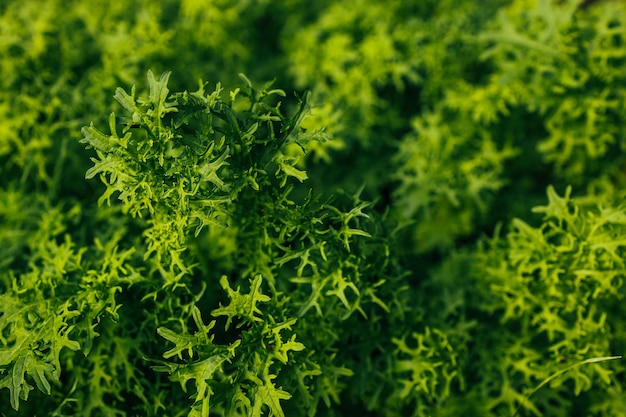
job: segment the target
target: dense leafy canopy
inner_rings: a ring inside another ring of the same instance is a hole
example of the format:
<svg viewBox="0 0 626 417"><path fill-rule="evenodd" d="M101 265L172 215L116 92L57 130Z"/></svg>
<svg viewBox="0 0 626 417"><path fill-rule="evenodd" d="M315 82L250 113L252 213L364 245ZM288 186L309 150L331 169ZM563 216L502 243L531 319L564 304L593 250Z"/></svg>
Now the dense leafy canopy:
<svg viewBox="0 0 626 417"><path fill-rule="evenodd" d="M614 416L625 411L626 291L626 4L617 0L525 0L380 2L375 0L269 1L182 0L113 2L23 0L0 2L0 416L307 416L362 415L391 416Z"/></svg>

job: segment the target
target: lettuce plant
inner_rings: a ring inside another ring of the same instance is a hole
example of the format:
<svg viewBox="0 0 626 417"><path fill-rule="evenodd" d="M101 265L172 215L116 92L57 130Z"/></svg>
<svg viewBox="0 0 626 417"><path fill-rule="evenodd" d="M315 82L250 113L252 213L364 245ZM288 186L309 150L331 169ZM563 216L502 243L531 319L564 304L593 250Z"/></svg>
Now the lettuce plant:
<svg viewBox="0 0 626 417"><path fill-rule="evenodd" d="M361 327L396 320L411 310L399 293L402 274L389 249L391 237L376 214L358 195L327 199L301 187L308 174L296 167L297 159L282 152L290 143L303 147L320 137L318 132L306 132L299 126L308 111L308 94L298 98L288 117L276 97L285 97L284 91L267 86L256 90L244 76L244 86L224 94L220 86L208 93L203 82L195 92L169 93L169 72L158 78L148 72L149 94L144 96L118 88L115 95L126 115L110 114L108 134L91 125L83 129L85 144L96 152L86 178L99 177L106 187L98 203L110 215L127 217L111 235L94 235L92 245L77 248L59 210L52 210L54 225L41 228L50 234L34 239L28 270L6 281L0 318L3 331L2 387L9 388L11 407L18 411L34 388L52 396L58 414L117 413L132 409L157 414L161 406L171 414L187 409L189 415L207 415L215 409L227 415L283 415L284 401L296 397L289 407L313 414L321 401L330 407L346 388L346 378L360 372L357 357L382 349L388 360L395 360L393 346L397 346L399 374L412 369L411 362L399 357L425 354L406 345L402 326L382 332L383 339L373 340ZM414 391L432 397L433 389L420 389L425 369L409 378L402 398L410 397ZM445 335L425 329L425 335L413 332L413 338L429 338L448 347ZM454 357L446 354L443 363L432 365L432 372L447 362L453 367ZM167 377L156 383L148 383L162 372ZM212 260L217 252L231 260ZM375 387L362 386L363 395Z"/></svg>
<svg viewBox="0 0 626 417"><path fill-rule="evenodd" d="M534 226L520 219L514 219L506 231L484 240L474 251L455 255L436 275L437 286L457 287L449 298L468 300L447 307L453 320L463 316L465 320L476 319L475 328L468 331L482 333L474 348L481 354L465 366L479 370L480 377L469 391L490 392L486 412L512 416L516 410L523 415L570 415L573 408L583 406L592 415L611 415L624 408L622 393L623 363L608 365L597 363L577 366L589 359L622 354L625 340L619 323L624 313L623 300L625 291L623 282L622 231L624 224L623 201L605 201L601 204L590 206L571 197L571 187L561 196L550 186L546 205L534 207L533 211L544 217L538 226ZM546 379L551 382L545 387L533 393L533 387ZM463 277L466 282L457 281L461 269L473 271ZM500 361L489 361L488 356L496 354Z"/></svg>

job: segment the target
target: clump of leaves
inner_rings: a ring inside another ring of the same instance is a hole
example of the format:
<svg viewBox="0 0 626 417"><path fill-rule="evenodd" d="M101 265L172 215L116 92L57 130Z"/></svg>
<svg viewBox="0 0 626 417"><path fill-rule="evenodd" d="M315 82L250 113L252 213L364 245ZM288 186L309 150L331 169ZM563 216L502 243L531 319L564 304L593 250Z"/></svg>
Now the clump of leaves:
<svg viewBox="0 0 626 417"><path fill-rule="evenodd" d="M195 92L170 93L168 86L170 72L157 77L148 72L149 94L144 97L118 87L115 96L125 115L110 114L108 134L93 125L83 128L83 143L96 152L86 178L99 177L105 186L97 212L108 219L103 228L118 227L114 234L95 232L93 246L76 247L68 231L60 242L54 236L36 241L33 271L14 278L2 298L2 386L10 389L13 409L29 396L32 380L41 392L53 395L52 403L59 412L74 414L98 412L117 413L130 408L152 415L162 410L206 417L213 411L229 415L285 415L285 407L297 413L313 415L322 403L330 407L349 392L365 398L371 391L394 392L397 382L384 377L385 369L403 375L401 399L407 405L424 395L435 399L449 395L436 370L443 366L448 383L454 376L454 354L444 354L437 365L414 368L411 362L438 351L453 352L444 334L426 328L424 336L402 324L412 308L404 296L403 272L390 250L393 234L360 193L326 198L303 186L308 174L297 166L298 159L284 150L297 145L305 152L309 143L327 137L318 131L306 131L301 124L309 110L308 93L296 98L291 108L283 109L284 92L268 84L258 89L243 75L243 86L226 94L219 84L210 93L203 82ZM378 388L370 383L351 388L346 380L356 374L381 381ZM384 354L364 375L359 363L376 352ZM409 338L429 340L429 352L410 347ZM61 383L65 371L71 387L58 392L51 383ZM151 384L156 372L169 378ZM227 254L229 261L218 261L215 254ZM102 361L107 352L113 356L109 362ZM82 349L84 359L72 355ZM384 402L369 405L377 410Z"/></svg>
<svg viewBox="0 0 626 417"><path fill-rule="evenodd" d="M608 200L590 206L572 198L569 187L562 196L549 186L547 203L532 210L544 216L539 225L534 226L520 219L513 219L507 232L482 241L477 249L450 258L447 266L436 275L440 285L457 286L451 299L463 297L448 320L477 320L470 333L477 332L474 338L477 356L470 355L474 364L467 363L467 376L477 371L471 390L484 390L491 399L486 405L491 413L523 414L566 416L575 407L615 409L621 403L608 392L618 388L624 372L623 363L599 364L606 358L622 354L625 340L619 324L624 313L624 263L621 255L624 243L621 238L625 224L623 200L617 202ZM454 277L463 270L470 271L463 279L472 278L467 282L460 282ZM497 355L499 361L489 361L489 355Z"/></svg>
<svg viewBox="0 0 626 417"><path fill-rule="evenodd" d="M391 315L389 303L397 301L393 288L401 284L399 268L389 252L389 233L359 194L341 199L318 196L300 186L308 174L297 167L297 158L284 152L290 146L300 146L305 152L310 142L326 138L320 131L306 131L300 126L308 110L308 94L300 97L291 117L284 114L278 98L286 96L282 90L271 89L269 84L258 90L244 77L244 88L232 90L224 99L221 87L208 94L203 83L197 91L170 94L167 87L168 73L157 79L149 72L150 97L141 99L118 88L116 97L130 115L119 134L115 115L110 118L111 134L105 135L93 127L85 128L85 141L98 152L88 176L99 175L108 187L100 201L107 204L115 194L131 216L145 219L143 256L150 266L150 275L162 279L146 297L167 298L163 291L187 291L196 301L182 308L184 317L192 318L197 331L192 333L184 323L157 327L160 335L177 346L164 354L165 360L187 354L189 362L166 362L155 369L167 372L186 389L187 382L193 380L196 387L192 409L205 416L212 407L223 407L226 414L238 412L256 416L266 407L275 415L282 415L281 402L297 394L301 409L315 410L321 400L329 406L338 400L345 386L342 380L353 374L354 359L341 351L366 335L340 331L354 315L365 321L370 314ZM218 283L215 268L210 264L198 269L191 249L199 257L217 243L203 241L203 229L216 230L232 230L232 261L218 282L227 296L211 309L211 297L202 297L202 288L214 289ZM425 378L439 378L435 373L415 376L413 385ZM379 343L392 346L392 335L387 333ZM210 312L213 319L206 325L200 311ZM168 314L182 314L174 308ZM281 387L296 387L290 392Z"/></svg>
<svg viewBox="0 0 626 417"><path fill-rule="evenodd" d="M552 166L557 177L575 185L607 171L606 165L623 165L623 158L619 150L624 148L622 127L624 97L622 85L625 61L622 47L626 34L625 10L623 2L609 1L583 8L580 0L562 1L517 1L501 9L490 28L478 34L476 40L486 47L481 58L495 67L488 84L477 89L462 88L453 94L455 103L473 113L477 119L484 118L480 113L506 114L515 106L523 106L531 112L541 115L545 135L537 138L537 149L545 162ZM492 112L487 110L489 102L501 103L501 110ZM484 100L488 94L493 100Z"/></svg>

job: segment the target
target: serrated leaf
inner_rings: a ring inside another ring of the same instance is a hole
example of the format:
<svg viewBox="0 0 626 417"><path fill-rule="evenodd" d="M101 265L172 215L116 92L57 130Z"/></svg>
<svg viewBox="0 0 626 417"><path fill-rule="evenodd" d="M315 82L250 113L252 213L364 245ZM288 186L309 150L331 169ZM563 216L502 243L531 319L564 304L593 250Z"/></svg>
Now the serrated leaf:
<svg viewBox="0 0 626 417"><path fill-rule="evenodd" d="M252 407L249 415L253 417L262 417L262 406L267 406L270 411L270 415L277 417L285 417L284 413L280 404L280 400L287 400L291 398L291 394L279 388L276 388L272 381L277 376L275 375L265 374L250 392L252 397Z"/></svg>
<svg viewBox="0 0 626 417"><path fill-rule="evenodd" d="M250 292L247 294L240 294L240 286L235 291L230 287L227 276L223 276L220 280L221 287L226 290L230 301L228 305L220 307L212 311L212 315L216 317L223 315L227 317L226 329L228 329L231 323L234 318L240 318L249 323L262 321L263 320L255 315L260 314L261 310L257 307L257 303L262 303L270 301L270 297L263 294L260 289L262 282L261 275L256 275L250 284Z"/></svg>
<svg viewBox="0 0 626 417"><path fill-rule="evenodd" d="M278 170L276 174L284 173L284 176L281 181L280 186L284 187L287 181L287 177L292 177L297 179L298 181L303 182L309 178L306 172L295 167L298 161L297 158L282 156L284 155L279 155L276 160L278 166Z"/></svg>
<svg viewBox="0 0 626 417"><path fill-rule="evenodd" d="M291 351L298 352L296 351L301 351L305 349L305 345L299 342L295 341L296 336L295 334L286 342L282 343L278 346L274 348L274 355L278 360L284 364L288 363L288 352Z"/></svg>
<svg viewBox="0 0 626 417"><path fill-rule="evenodd" d="M283 171L286 175L293 177L302 182L308 179L308 175L307 175L306 171L300 170L296 168L292 165L284 162L280 164Z"/></svg>
<svg viewBox="0 0 626 417"><path fill-rule="evenodd" d="M131 89L131 94L128 94L123 88L119 87L115 90L114 98L132 115L132 122L138 122L141 120L137 117L141 113L141 109L137 106L135 98L135 88L134 85Z"/></svg>
<svg viewBox="0 0 626 417"><path fill-rule="evenodd" d="M191 335L180 335L169 329L164 327L157 328L157 332L160 336L173 343L175 346L163 354L164 358L168 359L173 356L177 356L182 360L182 353L186 350L190 358L193 356L193 347L196 346L197 338Z"/></svg>
<svg viewBox="0 0 626 417"><path fill-rule="evenodd" d="M170 91L167 85L171 72L169 71L163 73L157 81L152 71L148 70L148 79L150 87L149 100L157 108L154 115L155 119L160 119L167 113L177 111L175 102L166 102Z"/></svg>

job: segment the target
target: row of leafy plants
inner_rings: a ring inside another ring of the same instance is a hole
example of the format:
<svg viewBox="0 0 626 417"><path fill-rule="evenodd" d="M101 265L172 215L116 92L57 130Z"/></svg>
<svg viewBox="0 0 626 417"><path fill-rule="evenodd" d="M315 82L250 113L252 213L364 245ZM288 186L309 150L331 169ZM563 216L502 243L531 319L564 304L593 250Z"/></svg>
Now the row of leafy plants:
<svg viewBox="0 0 626 417"><path fill-rule="evenodd" d="M0 293L0 416L312 416L316 415L453 416L619 416L626 410L624 390L626 206L622 189L626 181L626 4L617 0L524 0L385 2L373 0L309 1L189 0L106 2L31 0L0 3Z"/></svg>

